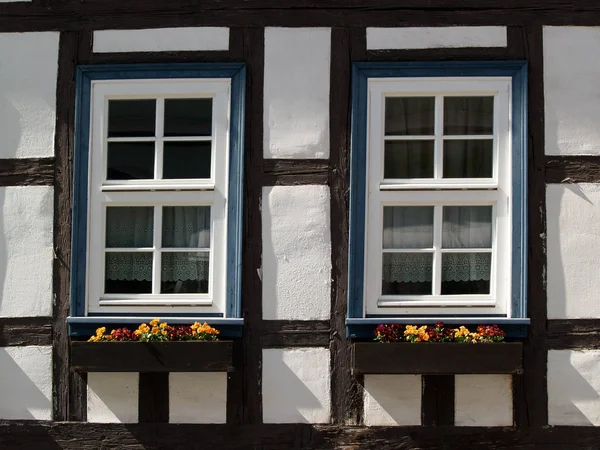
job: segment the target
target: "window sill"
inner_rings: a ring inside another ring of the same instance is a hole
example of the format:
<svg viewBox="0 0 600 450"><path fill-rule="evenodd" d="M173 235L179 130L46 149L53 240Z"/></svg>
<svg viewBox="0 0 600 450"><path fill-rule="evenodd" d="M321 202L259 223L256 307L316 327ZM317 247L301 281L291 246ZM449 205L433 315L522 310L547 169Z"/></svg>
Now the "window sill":
<svg viewBox="0 0 600 450"><path fill-rule="evenodd" d="M506 332L508 338L523 338L527 336L527 329L530 323L530 319L526 318L514 318L482 316L450 317L436 316L438 317L397 317L384 316L380 317L354 318L346 318L347 337L355 339L370 339L374 338L374 331L378 324L409 324L413 325L434 324L441 321L449 325L455 325L476 326L482 324L496 324Z"/></svg>
<svg viewBox="0 0 600 450"><path fill-rule="evenodd" d="M233 349L233 341L186 341L182 342L71 342L71 371L76 372L223 372L230 372L234 370L232 361Z"/></svg>
<svg viewBox="0 0 600 450"><path fill-rule="evenodd" d="M170 324L175 325L188 325L197 322L205 322L219 330L221 338L230 338L241 337L244 319L240 318L231 318L200 316L167 316L158 314L153 316L142 315L136 316L104 316L68 317L67 322L70 336L88 338L94 334L97 328L105 326L111 329L126 327L133 329L137 328L141 323L147 323L157 316Z"/></svg>
<svg viewBox="0 0 600 450"><path fill-rule="evenodd" d="M522 343L469 344L455 343L390 343L358 342L353 344L352 357L352 371L354 375L365 374L513 374L522 373Z"/></svg>

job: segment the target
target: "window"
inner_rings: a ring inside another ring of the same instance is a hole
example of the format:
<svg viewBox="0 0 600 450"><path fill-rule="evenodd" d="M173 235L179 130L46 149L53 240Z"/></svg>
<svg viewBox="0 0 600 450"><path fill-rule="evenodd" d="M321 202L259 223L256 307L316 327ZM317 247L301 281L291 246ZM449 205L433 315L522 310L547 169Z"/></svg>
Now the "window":
<svg viewBox="0 0 600 450"><path fill-rule="evenodd" d="M213 65L79 67L77 135L75 185L71 323L86 322L75 318L107 316L152 315L239 318L240 288L242 153L243 66L239 64Z"/></svg>
<svg viewBox="0 0 600 450"><path fill-rule="evenodd" d="M470 63L451 63L421 64L394 63L386 64L357 64L354 71L353 128L351 167L351 202L349 318L390 317L464 317L525 318L525 201L526 173L524 139L526 133L525 66L522 62Z"/></svg>

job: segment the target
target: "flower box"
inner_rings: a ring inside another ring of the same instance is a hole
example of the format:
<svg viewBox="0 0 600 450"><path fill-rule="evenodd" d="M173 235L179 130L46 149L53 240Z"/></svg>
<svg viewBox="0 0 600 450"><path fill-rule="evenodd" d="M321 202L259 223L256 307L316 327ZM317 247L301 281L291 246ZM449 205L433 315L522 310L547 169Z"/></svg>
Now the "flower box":
<svg viewBox="0 0 600 450"><path fill-rule="evenodd" d="M354 374L511 374L520 373L522 369L522 343L514 343L468 344L464 343L386 343L358 342L353 344L352 361L352 369Z"/></svg>
<svg viewBox="0 0 600 450"><path fill-rule="evenodd" d="M232 362L233 348L233 341L186 341L164 342L130 342L72 342L71 349L71 370L77 372L230 372L234 370Z"/></svg>

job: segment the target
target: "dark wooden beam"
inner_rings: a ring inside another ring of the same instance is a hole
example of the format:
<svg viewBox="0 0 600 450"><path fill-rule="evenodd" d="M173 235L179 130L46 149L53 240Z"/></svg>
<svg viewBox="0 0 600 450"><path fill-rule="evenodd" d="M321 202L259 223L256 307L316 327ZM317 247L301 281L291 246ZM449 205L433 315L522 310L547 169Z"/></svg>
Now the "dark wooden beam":
<svg viewBox="0 0 600 450"><path fill-rule="evenodd" d="M290 185L322 185L328 183L329 175L329 160L313 159L265 159L263 165L263 186Z"/></svg>
<svg viewBox="0 0 600 450"><path fill-rule="evenodd" d="M485 1L437 0L426 2L415 0L400 2L392 0L379 0L375 2L356 0L345 2L341 0L286 1L266 0L249 2L242 0L226 0L198 3L194 1L172 2L167 4L160 0L106 0L81 2L71 1L52 1L49 6L38 3L0 3L0 32L48 31L52 30L71 31L90 29L117 29L195 26L222 26L245 27L288 26L292 27L319 26L382 27L473 25L521 25L527 23L542 23L550 25L597 25L600 15L600 5L595 0L581 0L576 3L562 0L530 0L526 2L515 0L489 0Z"/></svg>
<svg viewBox="0 0 600 450"><path fill-rule="evenodd" d="M139 390L138 405L139 415L138 419L140 423L169 423L169 373L139 373Z"/></svg>
<svg viewBox="0 0 600 450"><path fill-rule="evenodd" d="M50 317L26 317L22 318L0 318L0 347L15 346L40 346L52 344L52 325Z"/></svg>
<svg viewBox="0 0 600 450"><path fill-rule="evenodd" d="M600 319L563 319L555 320L548 320L548 348L556 350L571 349L579 350L588 349L600 349Z"/></svg>
<svg viewBox="0 0 600 450"><path fill-rule="evenodd" d="M545 178L547 183L561 183L565 182L574 183L600 183L600 155L577 155L573 156L546 156L546 174Z"/></svg>
<svg viewBox="0 0 600 450"><path fill-rule="evenodd" d="M263 321L262 328L261 341L263 348L284 347L328 347L330 336L330 321L287 321L273 320L271 321Z"/></svg>
<svg viewBox="0 0 600 450"><path fill-rule="evenodd" d="M238 61L232 57L228 51L168 51L164 52L137 52L115 53L95 53L91 55L91 64L138 64L161 63L181 63L204 62L219 62Z"/></svg>
<svg viewBox="0 0 600 450"><path fill-rule="evenodd" d="M455 379L454 375L424 375L422 378L422 400L421 407L422 425L427 426L453 426L455 417Z"/></svg>
<svg viewBox="0 0 600 450"><path fill-rule="evenodd" d="M28 158L0 159L0 186L33 186L54 185L54 157L46 158Z"/></svg>
<svg viewBox="0 0 600 450"><path fill-rule="evenodd" d="M386 50L368 50L367 55L367 61L382 61L386 62L399 61L430 61L471 60L483 60L487 61L496 60L504 60L511 59L511 55L509 51L508 47L500 47L488 48L481 47L477 48L444 48L422 49Z"/></svg>
<svg viewBox="0 0 600 450"><path fill-rule="evenodd" d="M517 449L538 450L597 450L600 437L600 427L537 427L520 429L499 427L382 427L316 426L308 424L272 424L237 426L210 424L168 424L164 423L108 424L67 422L1 421L0 426L0 448L10 450L62 449L93 450L100 448L145 448L149 449L168 448L200 448L199 443L209 442L210 446L222 450L273 449L289 450L312 449L411 450L469 449L474 450L512 450Z"/></svg>

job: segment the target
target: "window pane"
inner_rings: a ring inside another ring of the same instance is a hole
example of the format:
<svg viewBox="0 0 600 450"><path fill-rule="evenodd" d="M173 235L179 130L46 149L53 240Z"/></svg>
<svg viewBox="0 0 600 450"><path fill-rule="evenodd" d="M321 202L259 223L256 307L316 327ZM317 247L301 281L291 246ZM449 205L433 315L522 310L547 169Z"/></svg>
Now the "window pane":
<svg viewBox="0 0 600 450"><path fill-rule="evenodd" d="M148 252L106 252L105 257L105 293L109 294L116 293L152 293L152 266L153 262L152 253Z"/></svg>
<svg viewBox="0 0 600 450"><path fill-rule="evenodd" d="M384 171L384 178L388 179L401 178L432 178L434 169L434 141L385 141Z"/></svg>
<svg viewBox="0 0 600 450"><path fill-rule="evenodd" d="M108 125L108 137L151 137L155 136L155 126L156 100L152 99L148 100L109 100Z"/></svg>
<svg viewBox="0 0 600 450"><path fill-rule="evenodd" d="M443 174L444 178L491 178L493 175L493 140L445 140L444 145Z"/></svg>
<svg viewBox="0 0 600 450"><path fill-rule="evenodd" d="M492 206L443 206L442 246L445 248L492 248Z"/></svg>
<svg viewBox="0 0 600 450"><path fill-rule="evenodd" d="M399 206L397 207L384 207L383 236L383 248L396 248L400 249L419 248L431 248L433 245L433 219L434 209L432 206L410 207Z"/></svg>
<svg viewBox="0 0 600 450"><path fill-rule="evenodd" d="M154 162L155 154L153 142L136 142L132 143L116 142L108 142L107 169L107 180L114 180L139 179L154 179Z"/></svg>
<svg viewBox="0 0 600 450"><path fill-rule="evenodd" d="M387 97L385 100L385 135L434 135L435 97Z"/></svg>
<svg viewBox="0 0 600 450"><path fill-rule="evenodd" d="M490 294L491 253L444 253L442 256L442 276L441 295L462 294Z"/></svg>
<svg viewBox="0 0 600 450"><path fill-rule="evenodd" d="M493 134L493 97L444 97L444 135L479 135L484 134L489 135Z"/></svg>
<svg viewBox="0 0 600 450"><path fill-rule="evenodd" d="M433 255L430 253L383 253L383 260L382 283L382 295L432 295L432 269Z"/></svg>
<svg viewBox="0 0 600 450"><path fill-rule="evenodd" d="M180 206L178 207L163 207L162 230L162 246L165 248L210 248L210 240L211 210L210 206Z"/></svg>
<svg viewBox="0 0 600 450"><path fill-rule="evenodd" d="M107 207L106 212L106 247L119 248L138 248L153 247L153 228L154 224L153 219L154 207Z"/></svg>
<svg viewBox="0 0 600 450"><path fill-rule="evenodd" d="M164 136L210 136L212 133L212 99L165 99L165 123Z"/></svg>
<svg viewBox="0 0 600 450"><path fill-rule="evenodd" d="M164 158L163 179L171 179L210 178L211 172L211 142L164 142Z"/></svg>
<svg viewBox="0 0 600 450"><path fill-rule="evenodd" d="M209 252L162 252L161 285L161 293L208 293L209 266Z"/></svg>

